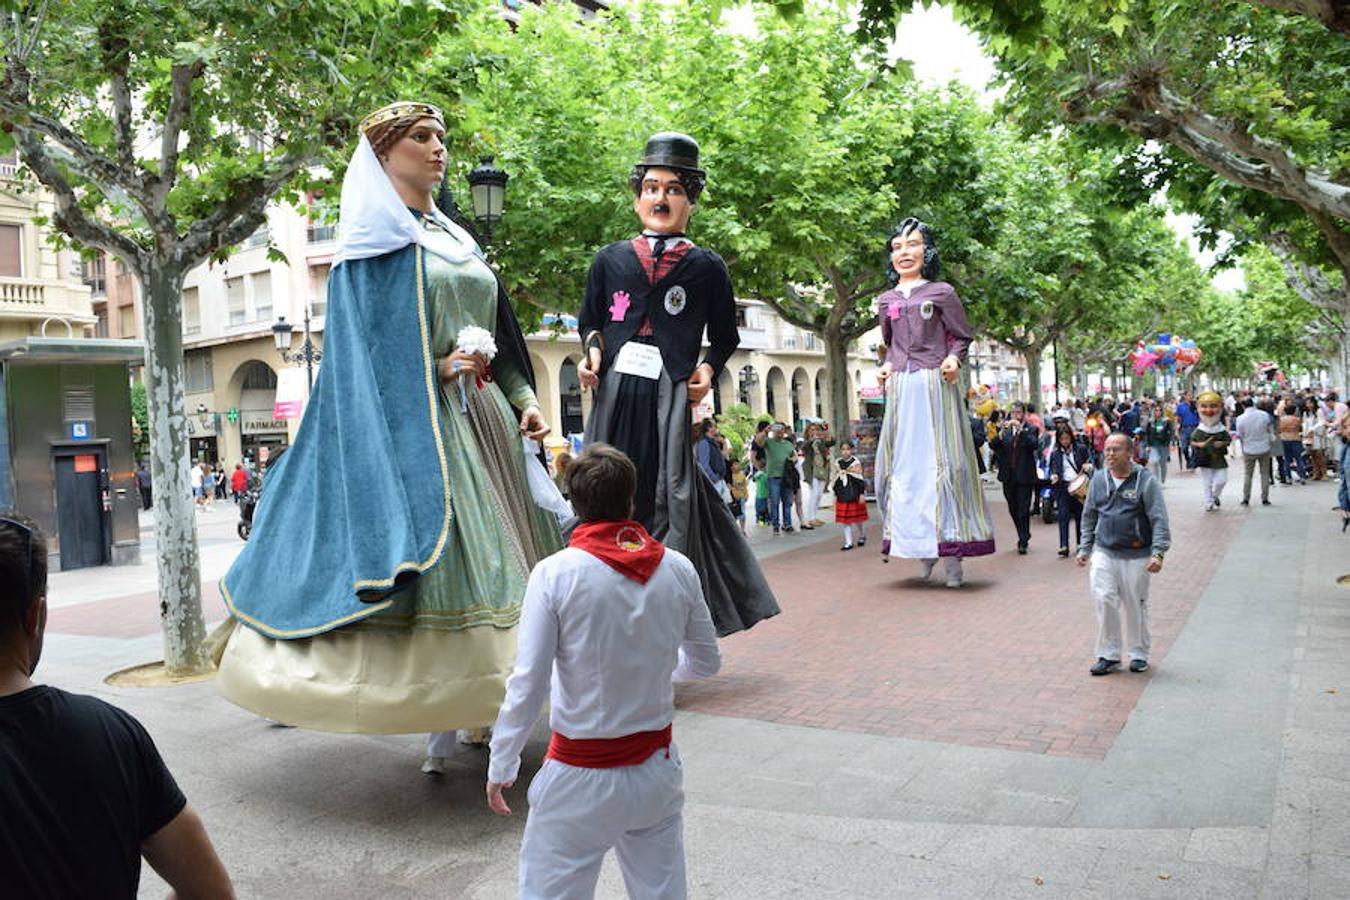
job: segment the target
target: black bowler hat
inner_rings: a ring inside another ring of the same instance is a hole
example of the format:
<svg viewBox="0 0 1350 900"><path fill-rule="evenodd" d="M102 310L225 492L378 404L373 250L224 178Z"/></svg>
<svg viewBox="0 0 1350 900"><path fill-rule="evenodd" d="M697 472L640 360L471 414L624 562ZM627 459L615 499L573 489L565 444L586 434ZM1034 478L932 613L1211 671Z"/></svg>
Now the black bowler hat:
<svg viewBox="0 0 1350 900"><path fill-rule="evenodd" d="M652 136L647 142L643 158L636 166L643 167L654 167L688 171L703 177L706 173L699 166L699 145L691 136L675 132L663 132Z"/></svg>

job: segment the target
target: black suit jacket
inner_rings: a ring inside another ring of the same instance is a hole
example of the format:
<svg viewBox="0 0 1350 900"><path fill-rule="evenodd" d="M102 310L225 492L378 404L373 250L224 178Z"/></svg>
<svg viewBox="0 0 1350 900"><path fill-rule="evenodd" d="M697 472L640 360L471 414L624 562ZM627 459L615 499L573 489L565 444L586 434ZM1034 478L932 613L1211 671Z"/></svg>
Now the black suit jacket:
<svg viewBox="0 0 1350 900"><path fill-rule="evenodd" d="M1088 447L1076 438L1070 448L1071 460L1076 470L1081 472L1083 468L1090 460L1090 452ZM1064 452L1057 444L1050 454L1049 470L1051 475L1061 475L1061 483L1063 483L1062 474Z"/></svg>
<svg viewBox="0 0 1350 900"><path fill-rule="evenodd" d="M644 318L648 318L666 370L674 383L688 378L698 363L705 327L710 347L702 360L713 368L715 379L739 344L734 293L724 261L713 251L695 245L665 277L651 285L630 240L607 245L597 253L590 269L577 327L583 341L595 330L603 336L602 374L608 371L621 347L634 336ZM622 294L623 304L616 304L616 295Z"/></svg>
<svg viewBox="0 0 1350 900"><path fill-rule="evenodd" d="M1039 445L1039 429L1028 423L1023 428L1012 427L1004 429L989 443L998 460L998 477L1001 482L1033 486L1038 483L1037 456Z"/></svg>

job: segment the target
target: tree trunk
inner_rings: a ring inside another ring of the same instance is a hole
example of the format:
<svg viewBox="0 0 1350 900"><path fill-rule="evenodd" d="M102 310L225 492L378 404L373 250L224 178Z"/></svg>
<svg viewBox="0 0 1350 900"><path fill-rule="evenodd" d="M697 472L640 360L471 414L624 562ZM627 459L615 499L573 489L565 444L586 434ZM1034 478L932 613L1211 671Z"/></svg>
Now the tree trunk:
<svg viewBox="0 0 1350 900"><path fill-rule="evenodd" d="M849 425L850 421L849 406L848 341L840 331L826 328L821 334L826 353L826 366L829 400L826 412L837 441L850 435Z"/></svg>
<svg viewBox="0 0 1350 900"><path fill-rule="evenodd" d="M147 339L145 374L150 430L151 473L155 496L158 579L166 667L172 675L205 672L210 666L204 650L205 629L201 603L200 572L195 510L190 488L187 421L184 404L184 374L181 293L185 272L168 265L142 274L144 322Z"/></svg>
<svg viewBox="0 0 1350 900"><path fill-rule="evenodd" d="M1331 385L1338 392L1341 400L1345 401L1350 394L1350 277L1347 277L1346 285L1342 289L1344 300L1339 311L1340 334L1335 344L1335 352L1328 361Z"/></svg>
<svg viewBox="0 0 1350 900"><path fill-rule="evenodd" d="M1034 404L1038 413L1043 412L1042 405L1041 375L1042 347L1028 347L1020 351L1026 365L1028 381L1028 402Z"/></svg>

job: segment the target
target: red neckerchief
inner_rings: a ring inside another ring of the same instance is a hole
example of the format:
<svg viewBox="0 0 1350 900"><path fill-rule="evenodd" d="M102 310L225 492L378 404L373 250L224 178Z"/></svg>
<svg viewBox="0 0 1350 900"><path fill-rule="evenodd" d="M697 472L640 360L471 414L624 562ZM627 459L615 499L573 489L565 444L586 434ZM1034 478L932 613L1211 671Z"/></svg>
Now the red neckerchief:
<svg viewBox="0 0 1350 900"><path fill-rule="evenodd" d="M644 585L654 573L663 558L665 547L650 535L639 522L633 520L585 522L575 527L568 544L591 554L623 575Z"/></svg>

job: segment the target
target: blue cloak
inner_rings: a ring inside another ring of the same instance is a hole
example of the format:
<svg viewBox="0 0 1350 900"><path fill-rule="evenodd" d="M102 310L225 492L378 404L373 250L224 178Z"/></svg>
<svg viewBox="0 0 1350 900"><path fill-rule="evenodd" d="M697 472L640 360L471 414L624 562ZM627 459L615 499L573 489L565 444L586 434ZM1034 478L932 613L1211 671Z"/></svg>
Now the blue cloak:
<svg viewBox="0 0 1350 900"><path fill-rule="evenodd" d="M380 257L343 261L329 274L323 365L295 442L269 470L249 541L220 584L225 603L237 620L274 639L306 638L362 619L391 606L390 592L408 585L442 557L454 511L439 423L440 381L432 348L424 281L423 248L411 245ZM533 383L523 337L504 292L499 288L497 322L498 352L512 354Z"/></svg>

